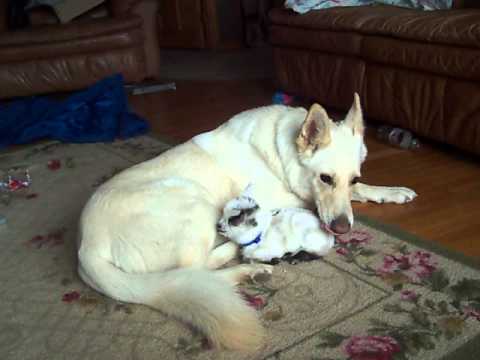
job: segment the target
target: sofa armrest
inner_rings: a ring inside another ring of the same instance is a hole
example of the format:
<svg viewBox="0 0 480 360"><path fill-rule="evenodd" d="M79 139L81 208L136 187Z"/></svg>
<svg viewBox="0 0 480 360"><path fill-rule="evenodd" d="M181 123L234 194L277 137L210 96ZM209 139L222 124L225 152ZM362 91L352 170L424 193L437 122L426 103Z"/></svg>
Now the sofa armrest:
<svg viewBox="0 0 480 360"><path fill-rule="evenodd" d="M112 17L123 16L126 14L134 14L141 17L143 22L144 36L144 44L146 59L147 77L154 79L158 79L160 76L160 61L157 20L158 16L159 2L162 0L110 0L108 4Z"/></svg>

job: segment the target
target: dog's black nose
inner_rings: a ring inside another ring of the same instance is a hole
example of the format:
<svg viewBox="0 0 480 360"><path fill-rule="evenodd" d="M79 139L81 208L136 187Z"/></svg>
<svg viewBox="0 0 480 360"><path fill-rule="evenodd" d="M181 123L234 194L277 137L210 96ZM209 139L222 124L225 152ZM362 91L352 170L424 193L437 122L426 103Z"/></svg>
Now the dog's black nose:
<svg viewBox="0 0 480 360"><path fill-rule="evenodd" d="M331 222L330 227L331 230L337 234L344 234L350 231L351 226L347 216L343 215L342 215L337 218Z"/></svg>

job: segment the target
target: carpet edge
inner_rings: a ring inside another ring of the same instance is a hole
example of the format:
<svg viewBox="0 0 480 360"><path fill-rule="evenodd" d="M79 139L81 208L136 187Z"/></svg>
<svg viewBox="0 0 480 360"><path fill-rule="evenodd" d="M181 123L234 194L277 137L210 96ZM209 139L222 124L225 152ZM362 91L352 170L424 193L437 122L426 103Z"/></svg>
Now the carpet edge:
<svg viewBox="0 0 480 360"><path fill-rule="evenodd" d="M384 223L361 214L355 214L355 218L361 222L378 230L386 233L392 236L400 238L400 239L409 243L423 248L439 254L447 258L454 260L474 269L480 270L480 259L468 256L460 252L448 248L435 242L420 238L420 237L400 228L395 225Z"/></svg>

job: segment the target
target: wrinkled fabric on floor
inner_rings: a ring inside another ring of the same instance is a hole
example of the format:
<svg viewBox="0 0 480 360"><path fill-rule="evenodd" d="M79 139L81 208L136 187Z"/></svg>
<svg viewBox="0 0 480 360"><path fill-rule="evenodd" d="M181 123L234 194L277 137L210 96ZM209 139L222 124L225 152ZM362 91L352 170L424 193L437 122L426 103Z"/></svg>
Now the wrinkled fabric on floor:
<svg viewBox="0 0 480 360"><path fill-rule="evenodd" d="M37 96L16 100L0 106L0 148L11 145L24 144L37 140L48 138L65 142L81 143L90 142L108 142L118 138L127 138L145 133L148 129L147 122L129 110L127 98L124 89L123 77L118 74L102 80L84 90L75 93L63 100L56 100L46 96Z"/></svg>

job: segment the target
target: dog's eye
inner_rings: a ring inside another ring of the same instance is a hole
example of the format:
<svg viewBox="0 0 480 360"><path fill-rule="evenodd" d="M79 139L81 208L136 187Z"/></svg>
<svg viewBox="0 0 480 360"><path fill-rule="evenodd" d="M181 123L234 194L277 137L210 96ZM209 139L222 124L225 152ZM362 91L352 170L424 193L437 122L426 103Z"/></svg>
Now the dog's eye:
<svg viewBox="0 0 480 360"><path fill-rule="evenodd" d="M326 174L321 174L320 177L321 181L329 185L332 185L333 184L333 180L331 176Z"/></svg>
<svg viewBox="0 0 480 360"><path fill-rule="evenodd" d="M355 177L351 180L351 184L353 185L357 184L360 180L360 177Z"/></svg>
<svg viewBox="0 0 480 360"><path fill-rule="evenodd" d="M257 221L255 219L251 219L246 223L249 225L255 227L258 225Z"/></svg>

